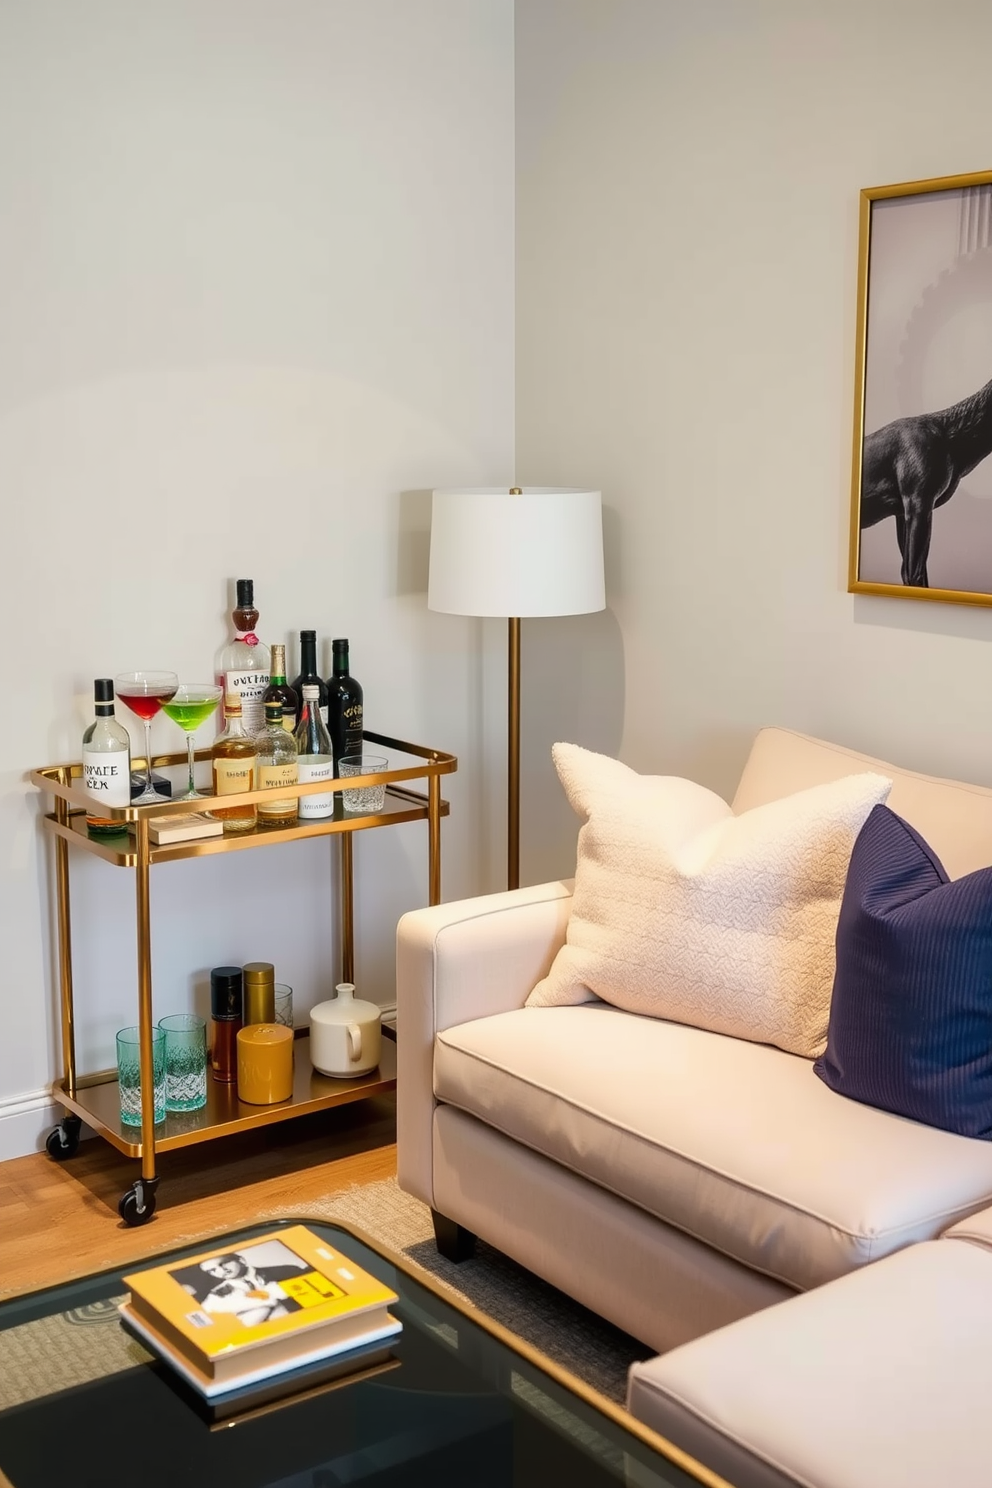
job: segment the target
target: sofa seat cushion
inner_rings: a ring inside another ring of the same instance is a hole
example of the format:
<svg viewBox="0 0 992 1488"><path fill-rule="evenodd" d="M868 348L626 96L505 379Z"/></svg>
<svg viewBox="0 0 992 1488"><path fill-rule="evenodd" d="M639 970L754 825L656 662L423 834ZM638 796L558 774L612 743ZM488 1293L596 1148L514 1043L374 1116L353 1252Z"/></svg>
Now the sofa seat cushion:
<svg viewBox="0 0 992 1488"><path fill-rule="evenodd" d="M627 1407L640 1420L740 1488L780 1488L791 1483L822 1488L930 1488L943 1483L959 1488L985 1488L992 1476L992 1353L988 1339L988 1319L992 1306L992 1256L975 1246L943 1240L910 1248L858 1273L745 1318L630 1369Z"/></svg>
<svg viewBox="0 0 992 1488"><path fill-rule="evenodd" d="M773 1048L597 1004L565 1008L524 1008L448 1028L435 1039L434 1095L738 1260L797 1289L814 1287L914 1241L933 1238L958 1219L992 1202L992 1144L940 1131L841 1097L817 1080L808 1061Z"/></svg>

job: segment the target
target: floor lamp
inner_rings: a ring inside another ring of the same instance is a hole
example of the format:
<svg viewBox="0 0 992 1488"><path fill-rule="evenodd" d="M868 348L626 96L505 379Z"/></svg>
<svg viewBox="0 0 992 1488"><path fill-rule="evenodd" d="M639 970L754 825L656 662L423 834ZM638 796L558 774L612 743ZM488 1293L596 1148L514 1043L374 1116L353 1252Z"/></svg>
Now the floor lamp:
<svg viewBox="0 0 992 1488"><path fill-rule="evenodd" d="M433 492L428 607L441 613L508 618L508 739L507 888L519 887L520 745L520 618L560 616L598 611L605 607L601 503L600 491L559 488L498 488L437 489Z"/></svg>

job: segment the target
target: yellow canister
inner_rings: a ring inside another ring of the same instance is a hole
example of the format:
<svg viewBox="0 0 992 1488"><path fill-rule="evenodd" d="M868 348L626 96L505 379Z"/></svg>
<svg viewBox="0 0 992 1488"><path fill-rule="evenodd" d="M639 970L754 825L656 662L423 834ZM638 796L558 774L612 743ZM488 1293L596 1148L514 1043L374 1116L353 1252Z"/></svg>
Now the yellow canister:
<svg viewBox="0 0 992 1488"><path fill-rule="evenodd" d="M285 1026L272 1023L258 1023L244 1027L237 1033L238 1097L242 1102L259 1105L275 1103L289 1099L293 1091L293 1031Z"/></svg>

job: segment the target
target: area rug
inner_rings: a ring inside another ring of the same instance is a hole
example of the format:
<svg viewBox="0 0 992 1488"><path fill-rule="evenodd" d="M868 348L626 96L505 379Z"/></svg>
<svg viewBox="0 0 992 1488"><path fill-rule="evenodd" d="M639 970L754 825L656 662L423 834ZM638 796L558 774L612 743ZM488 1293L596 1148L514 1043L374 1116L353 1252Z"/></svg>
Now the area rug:
<svg viewBox="0 0 992 1488"><path fill-rule="evenodd" d="M375 1183L353 1186L318 1203L308 1202L305 1213L292 1216L350 1223L428 1272L437 1283L480 1310L607 1397L622 1404L625 1398L627 1369L634 1360L651 1357L653 1350L617 1329L480 1240L473 1258L456 1265L440 1256L435 1247L429 1207L400 1191L394 1178ZM284 1213L260 1213L254 1219L284 1218Z"/></svg>

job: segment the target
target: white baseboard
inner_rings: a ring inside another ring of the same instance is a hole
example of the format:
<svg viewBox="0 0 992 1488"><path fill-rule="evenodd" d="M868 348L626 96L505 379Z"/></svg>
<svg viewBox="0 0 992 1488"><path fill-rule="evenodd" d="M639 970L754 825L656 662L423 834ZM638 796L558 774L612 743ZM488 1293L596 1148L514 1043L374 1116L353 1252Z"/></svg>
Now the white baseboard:
<svg viewBox="0 0 992 1488"><path fill-rule="evenodd" d="M52 1128L62 1119L65 1109L56 1103L48 1089L0 1101L0 1162L44 1150L47 1137Z"/></svg>

